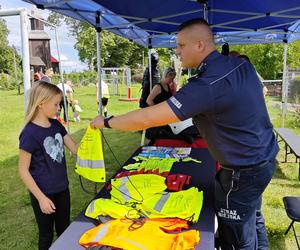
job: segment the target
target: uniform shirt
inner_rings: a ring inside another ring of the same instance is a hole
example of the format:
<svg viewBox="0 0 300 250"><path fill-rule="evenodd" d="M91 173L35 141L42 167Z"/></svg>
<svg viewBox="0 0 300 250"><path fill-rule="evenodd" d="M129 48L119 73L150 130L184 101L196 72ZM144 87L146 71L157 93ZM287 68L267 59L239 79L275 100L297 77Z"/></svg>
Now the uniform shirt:
<svg viewBox="0 0 300 250"><path fill-rule="evenodd" d="M64 127L56 120L50 118L51 125L49 128L45 128L32 123L27 124L22 131L19 138L19 148L30 153L32 155L30 164L29 171L36 183L43 193L47 194L51 194L67 190L68 184L64 147L63 138L67 133Z"/></svg>
<svg viewBox="0 0 300 250"><path fill-rule="evenodd" d="M240 58L230 57L221 55L215 50L202 62L198 69L197 75L189 79L188 84L180 89L175 95L168 100L168 104L180 120L184 120L188 118L193 117L194 122L201 132L208 145L210 154L223 165L234 166L245 166L254 165L266 160L274 158L278 151L278 146L273 132L273 128L269 118L259 80L253 66Z"/></svg>

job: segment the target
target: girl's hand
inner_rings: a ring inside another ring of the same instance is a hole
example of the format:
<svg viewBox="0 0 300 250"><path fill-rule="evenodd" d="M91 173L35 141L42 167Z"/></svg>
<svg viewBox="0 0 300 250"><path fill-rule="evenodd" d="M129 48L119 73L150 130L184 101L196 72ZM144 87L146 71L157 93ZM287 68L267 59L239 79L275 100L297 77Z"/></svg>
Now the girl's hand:
<svg viewBox="0 0 300 250"><path fill-rule="evenodd" d="M40 208L43 213L48 214L54 213L56 208L55 207L54 203L47 197L46 196L39 200L39 202Z"/></svg>

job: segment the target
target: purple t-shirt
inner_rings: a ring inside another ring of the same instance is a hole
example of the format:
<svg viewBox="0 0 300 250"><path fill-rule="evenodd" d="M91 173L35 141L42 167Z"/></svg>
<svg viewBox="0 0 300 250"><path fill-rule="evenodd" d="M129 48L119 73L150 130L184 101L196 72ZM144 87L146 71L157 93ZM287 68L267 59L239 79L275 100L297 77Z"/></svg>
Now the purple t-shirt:
<svg viewBox="0 0 300 250"><path fill-rule="evenodd" d="M63 125L61 125L56 119L50 119L51 125L49 128L45 128L32 123L27 124L22 131L19 138L19 148L30 153L32 156L29 171L35 181L43 193L48 194L58 193L67 189L68 188L68 184L64 147L63 138L67 133Z"/></svg>

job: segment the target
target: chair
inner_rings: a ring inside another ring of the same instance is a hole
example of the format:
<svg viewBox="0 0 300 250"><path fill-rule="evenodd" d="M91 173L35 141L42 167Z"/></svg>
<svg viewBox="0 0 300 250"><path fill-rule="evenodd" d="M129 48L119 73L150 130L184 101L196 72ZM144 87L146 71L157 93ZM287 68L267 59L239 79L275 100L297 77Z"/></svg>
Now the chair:
<svg viewBox="0 0 300 250"><path fill-rule="evenodd" d="M294 226L294 222L300 222L300 197L285 196L283 199L284 204L287 215L292 221L289 226L285 233L285 236L289 231L291 227L292 227L294 235L297 245L298 249L300 250L298 239L296 233Z"/></svg>

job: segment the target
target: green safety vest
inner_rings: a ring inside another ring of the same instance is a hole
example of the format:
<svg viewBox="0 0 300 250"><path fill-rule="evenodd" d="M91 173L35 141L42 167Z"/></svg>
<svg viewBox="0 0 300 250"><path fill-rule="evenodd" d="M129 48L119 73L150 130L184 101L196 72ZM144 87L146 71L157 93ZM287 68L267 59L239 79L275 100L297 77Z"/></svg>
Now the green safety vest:
<svg viewBox="0 0 300 250"><path fill-rule="evenodd" d="M75 168L75 172L87 179L96 182L105 182L106 180L105 167L103 155L102 142L100 131L99 129L92 129L89 125L82 139L77 153L77 160Z"/></svg>

